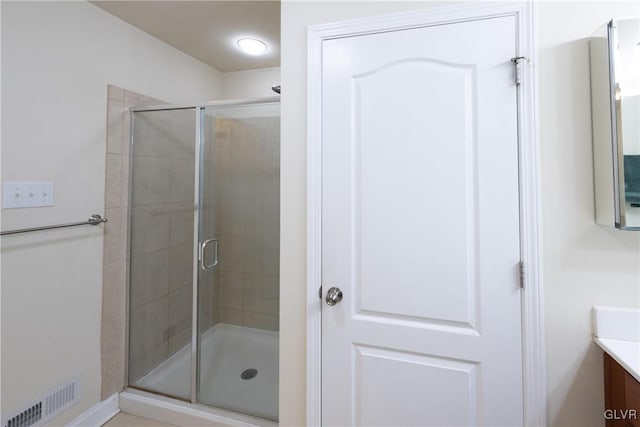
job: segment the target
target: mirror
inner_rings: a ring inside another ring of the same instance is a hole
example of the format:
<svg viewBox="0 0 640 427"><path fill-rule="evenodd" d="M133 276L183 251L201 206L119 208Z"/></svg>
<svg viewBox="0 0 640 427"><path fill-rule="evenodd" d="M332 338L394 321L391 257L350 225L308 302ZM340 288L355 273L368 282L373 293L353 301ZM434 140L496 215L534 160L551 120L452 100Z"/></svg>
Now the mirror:
<svg viewBox="0 0 640 427"><path fill-rule="evenodd" d="M590 39L591 96L596 209L596 219L599 224L609 225L624 230L640 230L640 18L613 19L596 31Z"/></svg>

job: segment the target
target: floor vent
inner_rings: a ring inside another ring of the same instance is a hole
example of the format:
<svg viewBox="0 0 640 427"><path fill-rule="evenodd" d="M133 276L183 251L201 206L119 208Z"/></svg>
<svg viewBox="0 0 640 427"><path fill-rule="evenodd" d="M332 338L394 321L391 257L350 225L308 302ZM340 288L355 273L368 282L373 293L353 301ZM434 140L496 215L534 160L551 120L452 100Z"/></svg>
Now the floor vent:
<svg viewBox="0 0 640 427"><path fill-rule="evenodd" d="M47 420L55 416L76 403L80 400L80 379L76 379L71 382L58 387L52 392L47 394L38 401L22 411L2 422L2 427L26 427L39 426Z"/></svg>

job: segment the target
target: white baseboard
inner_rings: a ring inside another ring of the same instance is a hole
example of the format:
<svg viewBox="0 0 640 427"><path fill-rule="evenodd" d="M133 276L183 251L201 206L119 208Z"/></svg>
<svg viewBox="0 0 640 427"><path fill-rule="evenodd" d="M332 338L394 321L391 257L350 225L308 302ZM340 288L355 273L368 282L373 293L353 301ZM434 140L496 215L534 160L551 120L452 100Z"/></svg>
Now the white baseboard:
<svg viewBox="0 0 640 427"><path fill-rule="evenodd" d="M90 408L67 425L66 427L99 427L121 412L176 425L185 425L203 427L277 427L278 423L226 411L201 407L196 408L189 404L181 401L136 390L137 391L126 391L114 394Z"/></svg>
<svg viewBox="0 0 640 427"><path fill-rule="evenodd" d="M118 393L114 393L113 395L93 406L68 424L67 427L94 427L101 426L104 424L120 412Z"/></svg>

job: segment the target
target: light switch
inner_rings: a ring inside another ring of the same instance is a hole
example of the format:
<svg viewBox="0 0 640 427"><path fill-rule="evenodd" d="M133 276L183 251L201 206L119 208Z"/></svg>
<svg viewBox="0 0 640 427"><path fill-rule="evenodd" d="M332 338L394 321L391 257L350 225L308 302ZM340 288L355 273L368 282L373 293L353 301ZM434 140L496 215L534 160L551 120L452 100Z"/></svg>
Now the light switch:
<svg viewBox="0 0 640 427"><path fill-rule="evenodd" d="M3 188L3 209L54 206L54 182L5 182Z"/></svg>

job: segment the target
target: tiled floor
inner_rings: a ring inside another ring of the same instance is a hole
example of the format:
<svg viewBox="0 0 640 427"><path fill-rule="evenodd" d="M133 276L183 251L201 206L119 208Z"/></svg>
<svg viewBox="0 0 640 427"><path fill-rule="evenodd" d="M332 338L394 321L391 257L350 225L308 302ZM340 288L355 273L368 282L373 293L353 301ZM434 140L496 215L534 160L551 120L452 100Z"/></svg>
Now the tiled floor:
<svg viewBox="0 0 640 427"><path fill-rule="evenodd" d="M136 416L124 413L120 413L103 425L103 427L175 427L175 426Z"/></svg>

